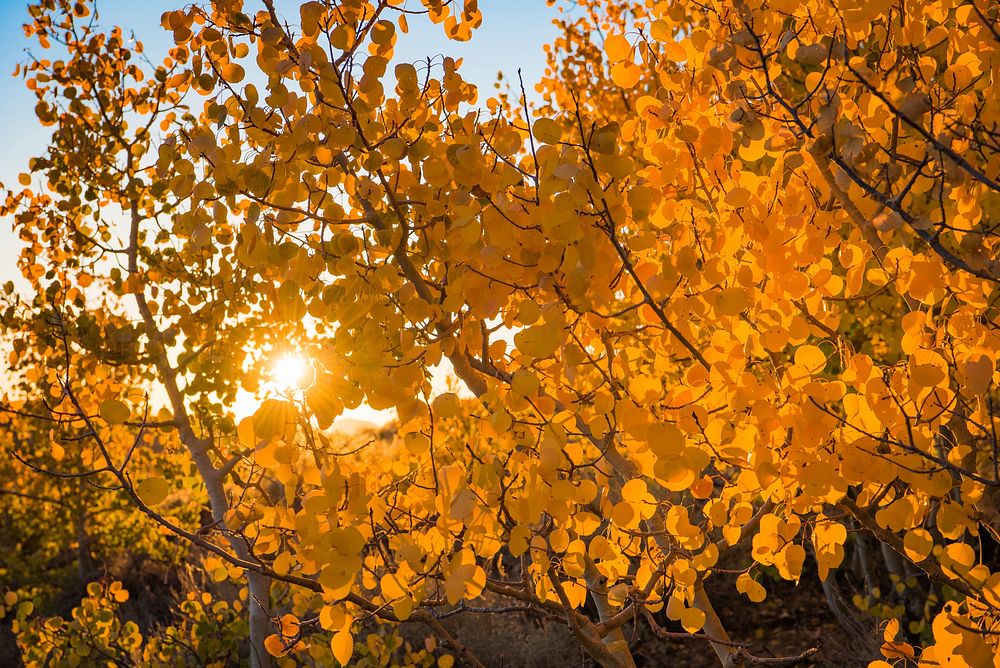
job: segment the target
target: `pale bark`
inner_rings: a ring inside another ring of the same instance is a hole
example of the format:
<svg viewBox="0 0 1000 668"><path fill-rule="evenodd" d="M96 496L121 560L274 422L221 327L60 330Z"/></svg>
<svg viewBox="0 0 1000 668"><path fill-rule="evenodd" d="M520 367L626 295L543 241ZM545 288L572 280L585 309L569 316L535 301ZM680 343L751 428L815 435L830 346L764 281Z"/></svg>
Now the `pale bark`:
<svg viewBox="0 0 1000 668"><path fill-rule="evenodd" d="M173 420L181 442L188 451L205 486L209 501L214 526L222 532L239 559L250 562L257 561L244 538L232 532L224 520L231 506L225 490L225 475L213 463L209 454L210 441L198 436L193 428L177 378L178 372L171 366L163 336L144 294L141 290L134 294L148 340L148 351L157 369L160 382L164 385L173 415ZM275 664L264 648L264 640L271 633L270 596L270 579L259 573L245 571L248 590L250 661L252 668L269 668ZM138 232L141 219L137 207L133 206L130 235L129 260L129 273L138 276Z"/></svg>

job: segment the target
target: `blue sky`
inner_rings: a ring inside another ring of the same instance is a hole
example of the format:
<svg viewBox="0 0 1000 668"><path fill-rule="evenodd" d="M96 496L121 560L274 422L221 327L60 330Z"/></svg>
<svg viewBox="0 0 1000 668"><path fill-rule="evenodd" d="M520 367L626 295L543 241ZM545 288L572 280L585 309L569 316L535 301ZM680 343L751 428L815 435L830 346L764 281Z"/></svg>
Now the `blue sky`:
<svg viewBox="0 0 1000 668"><path fill-rule="evenodd" d="M464 58L462 73L466 79L481 86L481 100L492 93L497 72L501 70L513 80L521 67L527 88L540 77L544 68L543 45L556 35L551 20L556 12L542 0L479 0L485 20L471 41L463 44L447 41L440 26L431 25L425 20L410 21L410 33L401 37L396 52L398 59L412 61L439 54ZM4 118L0 126L0 182L16 187L18 174L26 169L28 159L42 152L50 132L38 124L34 115L34 96L24 87L22 79L10 76L16 64L25 60L28 43L21 28L27 17L27 1L0 0L0 98L4 103ZM169 35L158 24L163 11L184 6L189 0L97 0L102 26L119 25L142 41L151 60L156 62L169 45ZM8 219L0 222L0 283L16 277L15 261L18 248ZM299 3L294 0L277 0L279 11L293 23L297 23ZM257 0L246 0L246 9L255 11L262 4ZM418 6L413 0L406 4Z"/></svg>

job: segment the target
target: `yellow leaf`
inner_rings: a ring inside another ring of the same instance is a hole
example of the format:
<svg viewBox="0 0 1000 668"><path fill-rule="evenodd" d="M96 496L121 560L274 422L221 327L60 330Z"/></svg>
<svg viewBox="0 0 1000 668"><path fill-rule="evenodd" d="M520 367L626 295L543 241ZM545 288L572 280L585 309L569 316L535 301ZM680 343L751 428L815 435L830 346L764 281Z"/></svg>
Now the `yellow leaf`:
<svg viewBox="0 0 1000 668"><path fill-rule="evenodd" d="M276 436L283 436L287 439L294 434L297 411L294 404L287 401L275 399L266 399L252 416L253 427L256 438L263 440L268 440Z"/></svg>
<svg viewBox="0 0 1000 668"><path fill-rule="evenodd" d="M821 580L825 580L830 570L839 566L844 557L844 544L847 538L847 529L840 523L826 521L828 522L818 522L812 535L812 539L815 547L815 555Z"/></svg>
<svg viewBox="0 0 1000 668"><path fill-rule="evenodd" d="M278 634L270 634L264 641L265 650L272 656L280 656L285 652L284 642Z"/></svg>
<svg viewBox="0 0 1000 668"><path fill-rule="evenodd" d="M419 455L429 450L430 442L427 436L419 432L410 432L404 438L404 445L409 452L414 455Z"/></svg>
<svg viewBox="0 0 1000 668"><path fill-rule="evenodd" d="M456 394L448 392L440 394L433 400L432 405L433 410L436 416L447 419L454 417L459 413L460 401Z"/></svg>
<svg viewBox="0 0 1000 668"><path fill-rule="evenodd" d="M530 529L523 525L519 524L510 531L510 538L508 543L508 547L513 556L517 557L527 551L531 534Z"/></svg>
<svg viewBox="0 0 1000 668"><path fill-rule="evenodd" d="M685 608L680 614L680 622L683 628L689 633L695 633L703 628L705 621L705 613L697 608Z"/></svg>
<svg viewBox="0 0 1000 668"><path fill-rule="evenodd" d="M248 416L240 421L237 427L237 437L241 445L246 448L256 448L256 441L252 416Z"/></svg>
<svg viewBox="0 0 1000 668"><path fill-rule="evenodd" d="M978 395L984 394L989 387L993 377L994 369L994 362L988 355L980 354L967 359L964 366L965 386L971 393Z"/></svg>
<svg viewBox="0 0 1000 668"><path fill-rule="evenodd" d="M798 580L801 575L803 565L805 557L805 550L800 544L790 544L779 554L775 564L778 566L780 576L788 580Z"/></svg>
<svg viewBox="0 0 1000 668"><path fill-rule="evenodd" d="M915 354L910 360L909 365L911 380L916 387L921 388L930 388L936 386L947 380L946 366L939 356L933 354L926 356Z"/></svg>
<svg viewBox="0 0 1000 668"><path fill-rule="evenodd" d="M526 326L534 324L542 316L541 308L533 301L527 300L520 303L517 310L517 319Z"/></svg>
<svg viewBox="0 0 1000 668"><path fill-rule="evenodd" d="M380 20L371 28L371 39L373 43L380 45L389 44L394 35L396 29L391 22L386 20Z"/></svg>
<svg viewBox="0 0 1000 668"><path fill-rule="evenodd" d="M406 141L398 137L391 138L382 143L379 148L382 154L386 157L392 160L398 160L404 157L408 148Z"/></svg>
<svg viewBox="0 0 1000 668"><path fill-rule="evenodd" d="M683 461L676 457L670 457L658 460L654 466L654 474L658 482L671 491L681 491L686 489L695 481L696 475L694 471L687 467Z"/></svg>
<svg viewBox="0 0 1000 668"><path fill-rule="evenodd" d="M682 432L676 425L669 423L659 423L650 426L647 431L647 441L651 450L655 453L657 457L665 457L678 456L683 449L685 444L685 438Z"/></svg>
<svg viewBox="0 0 1000 668"><path fill-rule="evenodd" d="M122 587L121 583L116 581L111 583L109 590L114 600L119 603L123 603L129 599L129 592Z"/></svg>
<svg viewBox="0 0 1000 668"><path fill-rule="evenodd" d="M328 427L336 417L342 413L345 406L337 389L345 383L328 372L322 372L317 374L312 385L305 393L306 404L313 412L321 427Z"/></svg>
<svg viewBox="0 0 1000 668"><path fill-rule="evenodd" d="M623 88L634 88L641 78L641 69L633 63L629 62L621 62L613 66L611 70L612 79L615 84Z"/></svg>
<svg viewBox="0 0 1000 668"><path fill-rule="evenodd" d="M766 154L765 141L754 141L746 146L741 145L739 149L740 157L747 162L754 162L763 158Z"/></svg>
<svg viewBox="0 0 1000 668"><path fill-rule="evenodd" d="M670 24L666 21L662 20L654 20L650 26L650 34L653 39L662 42L667 41L672 39Z"/></svg>
<svg viewBox="0 0 1000 668"><path fill-rule="evenodd" d="M763 586L747 573L741 573L737 578L736 584L737 590L747 596L749 600L755 603L762 602L766 597L766 590Z"/></svg>
<svg viewBox="0 0 1000 668"><path fill-rule="evenodd" d="M942 566L949 570L962 574L973 566L977 558L975 551L971 546L965 543L952 543L947 546L941 558Z"/></svg>
<svg viewBox="0 0 1000 668"><path fill-rule="evenodd" d="M140 481L135 487L135 492L146 505L153 506L157 505L165 500L169 492L169 487L167 482L163 478L157 477L151 477Z"/></svg>
<svg viewBox="0 0 1000 668"><path fill-rule="evenodd" d="M806 368L809 372L816 372L822 370L826 365L827 361L826 356L819 347L812 345L806 345L799 348L795 351L794 360L796 364Z"/></svg>
<svg viewBox="0 0 1000 668"><path fill-rule="evenodd" d="M725 289L718 293L716 300L715 307L716 314L722 316L737 316L749 305L746 290L743 288L734 286Z"/></svg>
<svg viewBox="0 0 1000 668"><path fill-rule="evenodd" d="M297 617L291 614L285 614L280 619L280 627L281 635L287 638L293 638L299 633L299 621Z"/></svg>
<svg viewBox="0 0 1000 668"><path fill-rule="evenodd" d="M631 53L631 46L627 39L621 35L610 35L605 39L604 48L606 53L611 62L616 63L627 59Z"/></svg>
<svg viewBox="0 0 1000 668"><path fill-rule="evenodd" d="M126 404L116 399L110 399L103 402L100 407L99 414L104 420L110 424L121 424L128 420L131 414L130 410Z"/></svg>
<svg viewBox="0 0 1000 668"><path fill-rule="evenodd" d="M904 538L904 550L908 558L915 562L920 562L927 558L930 554L933 547L933 538L927 530L920 528L914 528L907 532Z"/></svg>
<svg viewBox="0 0 1000 668"><path fill-rule="evenodd" d="M533 358L543 358L551 356L559 346L560 342L557 329L546 325L537 325L525 329L515 334L514 341L519 351Z"/></svg>
<svg viewBox="0 0 1000 668"><path fill-rule="evenodd" d="M294 558L292 552L281 552L274 560L272 564L272 569L280 575L287 575L290 571Z"/></svg>
<svg viewBox="0 0 1000 668"><path fill-rule="evenodd" d="M514 373L511 382L511 391L515 394L523 397L532 396L536 393L539 388L539 382L536 376L530 371L526 369L520 369Z"/></svg>
<svg viewBox="0 0 1000 668"><path fill-rule="evenodd" d="M532 133L537 140L543 143L550 144L554 144L560 141L562 133L562 128L558 122L549 118L539 118L532 124Z"/></svg>
<svg viewBox="0 0 1000 668"><path fill-rule="evenodd" d="M327 631L334 631L342 629L349 620L341 607L330 605L324 605L320 612L319 619L320 626Z"/></svg>
<svg viewBox="0 0 1000 668"><path fill-rule="evenodd" d="M726 525L721 530L723 537L727 544L734 545L738 542L742 534L742 528L738 526Z"/></svg>
<svg viewBox="0 0 1000 668"><path fill-rule="evenodd" d="M405 621L411 616L414 608L414 602L412 598L408 597L403 597L392 602L392 606L393 612L400 621Z"/></svg>
<svg viewBox="0 0 1000 668"><path fill-rule="evenodd" d="M622 501L614 505L611 510L611 519L614 524L621 528L631 530L637 528L642 518L634 505L626 501Z"/></svg>
<svg viewBox="0 0 1000 668"><path fill-rule="evenodd" d="M779 352L784 348L788 341L789 337L789 332L786 328L779 326L773 326L766 329L762 334L762 342L765 348L771 352Z"/></svg>
<svg viewBox="0 0 1000 668"><path fill-rule="evenodd" d="M245 71L243 67L236 63L229 63L222 67L221 72L222 78L229 83L239 83L245 78Z"/></svg>
<svg viewBox="0 0 1000 668"><path fill-rule="evenodd" d="M751 194L748 189L741 187L731 189L726 195L725 200L726 204L735 208L745 207L750 202Z"/></svg>
<svg viewBox="0 0 1000 668"><path fill-rule="evenodd" d="M638 503L644 500L647 494L647 485L642 479L632 479L625 483L621 492L623 499L631 503Z"/></svg>

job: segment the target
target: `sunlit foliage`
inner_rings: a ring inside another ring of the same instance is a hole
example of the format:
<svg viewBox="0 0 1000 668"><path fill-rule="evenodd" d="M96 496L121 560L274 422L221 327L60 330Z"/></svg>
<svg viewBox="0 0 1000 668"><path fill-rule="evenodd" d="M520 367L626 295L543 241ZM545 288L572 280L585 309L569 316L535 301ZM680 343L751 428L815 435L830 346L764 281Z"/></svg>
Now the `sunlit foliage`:
<svg viewBox="0 0 1000 668"><path fill-rule="evenodd" d="M229 601L194 593L183 621L148 639L114 611L127 591L94 583L70 620L37 619L11 595L23 647L52 652L96 651L154 664L171 638L184 638L200 661L215 655L220 638L197 632L200 616L214 616L256 666L360 661L484 665L441 621L442 613L529 615L565 624L586 656L604 666L635 665L625 626L647 625L653 637L689 636L727 666L756 662L744 639L731 637L704 584L726 559L738 593L759 604L775 579L797 582L814 568L836 602L838 569L877 562L882 577L831 616L862 610L879 620L872 665L1000 665L1000 573L990 561L1000 537L997 383L1000 180L1000 20L995 2L800 0L633 2L586 0L556 5L560 30L533 105L518 80L491 96L463 80L457 59L402 63L393 53L412 20L440 23L442 39L469 40L483 19L476 2L323 0L282 16L270 0L184 5L162 15L176 45L161 63L117 27L103 33L86 3L48 0L29 8L39 51L21 70L53 139L5 201L25 247L18 263L32 293L9 295L3 321L13 341L6 438L24 476L71 505L101 489L76 515L123 506L196 556L209 581L241 583ZM395 409L399 420L386 438L349 442L328 430L342 411L361 405ZM291 350L308 366L280 388L269 385L273 352ZM373 623L421 627L438 640L418 649L394 635L368 635ZM238 421L232 408L242 392L256 396L255 413ZM431 381L444 368L459 385L442 394Z"/></svg>

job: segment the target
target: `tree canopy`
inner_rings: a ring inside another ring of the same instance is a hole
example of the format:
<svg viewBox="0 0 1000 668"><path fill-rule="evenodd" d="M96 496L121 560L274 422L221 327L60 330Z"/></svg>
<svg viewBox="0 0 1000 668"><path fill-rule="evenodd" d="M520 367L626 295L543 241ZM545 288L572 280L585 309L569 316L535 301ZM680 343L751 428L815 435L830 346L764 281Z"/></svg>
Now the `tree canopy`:
<svg viewBox="0 0 1000 668"><path fill-rule="evenodd" d="M276 8L272 0L221 0L178 6L161 17L175 44L167 54L150 55L120 27L103 28L91 3L45 0L30 6L26 31L38 44L18 72L37 97L36 116L53 134L2 204L23 245L17 265L31 289L7 287L2 320L10 351L2 436L7 454L0 512L23 553L0 571L25 662L108 665L227 664L500 665L472 650L445 619L515 615L563 626L588 660L604 666L636 666L636 628L654 643L686 638L727 667L765 662L728 624L705 584L718 579L759 605L781 581L822 580L831 618L870 630L870 666L1000 666L1000 460L997 358L1000 351L1000 8L987 0L676 0L551 2L558 29L541 82L505 81L488 94L462 79L461 61L442 55L411 63L393 55L414 21L438 23L442 42L472 40L484 17L476 1L322 0ZM118 544L147 550L175 568L196 570L172 622L151 633L116 612L130 595L119 582L94 581L69 620L39 614L42 563L57 546L75 546L82 578L99 550ZM350 443L336 431L336 417L363 404L399 417L379 438ZM292 384L276 386L268 371L281 355L298 355L307 367ZM253 415L237 420L234 404L247 393L256 399ZM370 629L399 629L376 647ZM447 392L431 378L447 371L455 380ZM806 660L815 649L769 661Z"/></svg>

